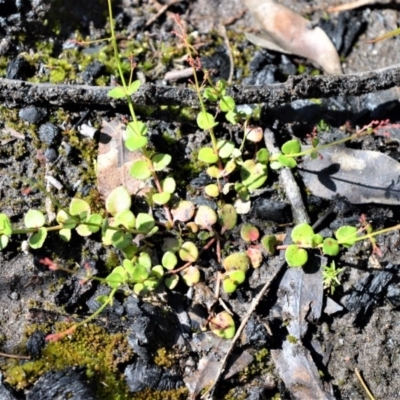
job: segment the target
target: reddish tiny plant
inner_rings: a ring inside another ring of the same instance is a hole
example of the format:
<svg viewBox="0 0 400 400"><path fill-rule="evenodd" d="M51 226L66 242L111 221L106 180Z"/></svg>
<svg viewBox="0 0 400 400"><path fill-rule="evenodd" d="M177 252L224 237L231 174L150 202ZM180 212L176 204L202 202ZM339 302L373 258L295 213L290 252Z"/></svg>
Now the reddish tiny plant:
<svg viewBox="0 0 400 400"><path fill-rule="evenodd" d="M43 265L48 267L49 269L50 270L55 271L60 269L58 265L59 264L57 264L47 257L44 258L40 260L39 259L39 263Z"/></svg>
<svg viewBox="0 0 400 400"><path fill-rule="evenodd" d="M73 325L73 326L69 328L64 331L58 333L46 335L45 339L47 341L55 342L63 338L68 335L72 335L75 331L77 327L77 325Z"/></svg>

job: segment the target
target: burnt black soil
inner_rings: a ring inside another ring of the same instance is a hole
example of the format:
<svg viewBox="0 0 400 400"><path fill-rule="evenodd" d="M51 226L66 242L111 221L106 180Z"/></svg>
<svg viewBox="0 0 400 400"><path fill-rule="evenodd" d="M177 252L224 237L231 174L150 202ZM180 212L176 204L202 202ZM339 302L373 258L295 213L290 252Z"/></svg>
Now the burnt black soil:
<svg viewBox="0 0 400 400"><path fill-rule="evenodd" d="M213 247L203 254L198 264L202 270L202 282L190 290L183 285L145 301L119 292L114 303L89 326L55 344L46 344L44 337L88 316L98 308L97 296L110 293L108 288L95 282L81 286L79 272L88 267L103 277L119 262L119 254L101 245L99 236L84 238L76 236L67 244L53 233L39 250L26 250L24 235L13 237L7 249L0 253L0 351L9 354L31 356L31 361L0 357L0 399L162 399L189 398L187 389L193 392L202 385L201 375L217 366L227 347L223 341L201 330L208 316L206 306L212 299L216 273L220 269ZM363 399L367 396L354 372L358 368L376 398L394 399L399 397L400 339L399 233L395 232L377 238L382 254L377 267L371 263L369 244L359 245L343 253L336 265L345 269L335 293L323 298L331 297L340 309L323 312L319 322L310 325L302 343L311 353L323 381L331 385L334 396L339 399ZM100 209L104 200L98 192L94 164L97 154L101 122L128 118L127 108L93 104L56 107L57 102L36 104L30 99L24 105L10 98L0 106L0 211L7 214L14 223L22 223L23 215L31 208L50 211L67 206L72 196L81 197ZM164 74L182 65L185 51L173 32L175 28L170 12L179 14L200 54L203 64L214 71L213 79L228 78L230 65L226 44L221 35L220 23L229 23L226 27L235 65L232 83L250 85L283 82L301 66L310 74L315 70L306 61L256 48L244 39L243 30L253 26L254 22L239 0L225 2L206 0L177 2L152 21L163 2L123 0L113 2L120 47L134 51L137 77L149 83L165 85ZM108 36L106 1L68 2L67 1L0 1L0 72L2 77L37 82L96 85L109 84L116 79L110 48L103 50L100 44L82 46L68 39L95 40ZM228 363L228 376L219 383L214 399L243 398L250 399L291 398L273 364L269 350L280 349L287 333L277 301L280 274L251 318L238 343L234 358L240 361ZM345 124L349 130L378 119L399 123L398 89L357 97L328 97L320 102L307 100L261 109L260 126L272 129L280 144L294 136L304 139L323 119L329 128L321 134L324 142L337 138ZM365 41L397 27L400 11L393 5L380 5L330 17L332 23L320 22L340 48L345 75L399 64L398 38L371 45ZM172 170L176 170L179 181L178 194L199 204L216 205L201 192L208 179L193 166L191 153L210 140L197 129L191 109L143 109L137 111L150 127L150 141L155 150L173 155ZM342 224L357 225L360 214L365 214L376 229L400 223L399 206L351 205L344 199L324 200L303 191L304 198L312 222L316 221L324 210L332 210L320 228L335 229ZM263 233L282 232L292 223L291 211L284 194L273 182L275 174L267 182L267 191L253 199L252 211L239 220L255 223ZM239 324L268 274L268 266L279 263L278 257L269 257L234 295L224 298ZM399 161L399 141L369 137L350 145L356 148L382 151ZM334 2L282 1L318 24L325 14L317 9ZM49 272L42 262L46 257L77 272L75 277L61 271ZM226 238L226 250L244 248L237 229ZM224 124L221 135L239 140L240 132ZM98 131L92 138L81 134L82 124L94 126ZM146 208L140 199L134 202L134 213ZM187 77L173 84L187 88ZM201 367L201 357L206 357L209 367ZM155 215L163 218L162 210L155 209Z"/></svg>

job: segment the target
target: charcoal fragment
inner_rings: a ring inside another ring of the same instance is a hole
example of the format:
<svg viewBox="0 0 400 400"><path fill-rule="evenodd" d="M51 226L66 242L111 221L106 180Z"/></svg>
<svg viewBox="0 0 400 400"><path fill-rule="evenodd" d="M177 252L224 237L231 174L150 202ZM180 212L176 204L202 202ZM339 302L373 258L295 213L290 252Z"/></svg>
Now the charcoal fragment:
<svg viewBox="0 0 400 400"><path fill-rule="evenodd" d="M46 343L45 338L45 333L39 330L36 330L28 339L26 346L27 352L30 354L31 358L36 359L40 358L42 349L43 349Z"/></svg>
<svg viewBox="0 0 400 400"><path fill-rule="evenodd" d="M26 59L22 57L17 57L9 62L6 72L6 78L8 79L25 80L30 77L33 76L34 70Z"/></svg>
<svg viewBox="0 0 400 400"><path fill-rule="evenodd" d="M53 124L48 122L49 123L42 124L39 128L39 137L42 142L49 145L53 144L57 138L59 136L60 132L59 128Z"/></svg>
<svg viewBox="0 0 400 400"><path fill-rule="evenodd" d="M23 120L30 123L35 124L36 124L46 115L46 111L44 109L38 108L34 106L29 106L22 108L19 112L19 117Z"/></svg>

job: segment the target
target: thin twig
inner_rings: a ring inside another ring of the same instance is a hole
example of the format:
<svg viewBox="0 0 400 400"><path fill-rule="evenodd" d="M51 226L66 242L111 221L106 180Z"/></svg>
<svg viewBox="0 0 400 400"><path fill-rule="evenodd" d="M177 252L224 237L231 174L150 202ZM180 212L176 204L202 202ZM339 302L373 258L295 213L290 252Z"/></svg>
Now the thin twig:
<svg viewBox="0 0 400 400"><path fill-rule="evenodd" d="M367 394L370 400L375 400L375 398L364 381L364 380L361 375L359 370L357 369L359 368L355 368L355 373L360 382Z"/></svg>
<svg viewBox="0 0 400 400"><path fill-rule="evenodd" d="M288 168L281 168L279 175L280 182L285 191L286 196L290 203L293 215L293 219L295 224L304 223L309 223L310 221L305 207L302 198L300 190L296 182L290 169ZM266 128L264 132L264 139L266 146L268 150L271 154L275 154L280 151L275 145L275 140L273 132L270 129Z"/></svg>
<svg viewBox="0 0 400 400"><path fill-rule="evenodd" d="M17 355L0 352L0 357L10 358L17 359L29 360L32 359L28 356Z"/></svg>
<svg viewBox="0 0 400 400"><path fill-rule="evenodd" d="M235 85L228 89L226 93L234 98L236 104L243 104L266 103L271 106L289 102L297 99L330 97L337 95L349 95L356 96L390 88L396 86L400 86L400 63L393 66L377 70L347 75L310 76L306 75L292 76L284 83L255 86L245 86ZM126 107L126 101L111 99L107 94L113 87L103 87L84 85L55 85L48 83L41 84L7 79L0 79L0 102L10 105L31 105L78 106L83 105L87 108L95 108L115 106ZM183 87L159 86L145 83L132 97L133 103L137 105L175 105L199 107L198 95L195 90Z"/></svg>

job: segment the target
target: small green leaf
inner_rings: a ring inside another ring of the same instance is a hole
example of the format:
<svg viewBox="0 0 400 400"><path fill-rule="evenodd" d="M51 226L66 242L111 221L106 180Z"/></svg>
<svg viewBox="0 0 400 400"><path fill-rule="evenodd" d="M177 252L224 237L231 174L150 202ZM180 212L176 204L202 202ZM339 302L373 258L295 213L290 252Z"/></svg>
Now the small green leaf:
<svg viewBox="0 0 400 400"><path fill-rule="evenodd" d="M335 239L331 238L327 238L323 241L323 245L322 249L324 254L330 256L336 256L338 255L340 250L338 242Z"/></svg>
<svg viewBox="0 0 400 400"><path fill-rule="evenodd" d="M214 197L214 198L219 196L219 190L218 185L214 184L210 184L206 186L205 186L204 190L206 194L210 197Z"/></svg>
<svg viewBox="0 0 400 400"><path fill-rule="evenodd" d="M181 248L179 251L179 255L181 259L181 260L189 262L194 262L198 259L199 253L199 252L196 246L193 242L188 241L183 243Z"/></svg>
<svg viewBox="0 0 400 400"><path fill-rule="evenodd" d="M137 120L129 123L128 123L125 134L125 140L133 138L138 138L146 136L148 129L146 124L141 121Z"/></svg>
<svg viewBox="0 0 400 400"><path fill-rule="evenodd" d="M206 171L207 174L211 177L216 179L220 177L221 171L217 166L213 165L209 167L208 167Z"/></svg>
<svg viewBox="0 0 400 400"><path fill-rule="evenodd" d="M346 247L350 247L356 243L357 239L357 233L358 231L356 227L348 226L341 226L335 233L335 235L339 243Z"/></svg>
<svg viewBox="0 0 400 400"><path fill-rule="evenodd" d="M125 248L129 245L131 244L133 238L131 233L119 231L114 231L114 232L111 237L111 242L114 247L121 250Z"/></svg>
<svg viewBox="0 0 400 400"><path fill-rule="evenodd" d="M103 219L101 215L96 213L91 215L90 215L86 222L88 230L92 233L94 233L98 232L101 228Z"/></svg>
<svg viewBox="0 0 400 400"><path fill-rule="evenodd" d="M24 223L27 228L38 228L42 227L45 223L45 217L42 212L35 210L29 210L26 214L24 218Z"/></svg>
<svg viewBox="0 0 400 400"><path fill-rule="evenodd" d="M5 235L10 236L12 233L12 226L9 217L5 214L1 213L3 214L0 214L0 235Z"/></svg>
<svg viewBox="0 0 400 400"><path fill-rule="evenodd" d="M270 164L270 168L273 170L277 170L283 167L283 165L278 161L272 161Z"/></svg>
<svg viewBox="0 0 400 400"><path fill-rule="evenodd" d="M29 242L30 247L34 249L37 249L42 247L47 236L47 229L43 227L42 226L39 230L31 235L28 242Z"/></svg>
<svg viewBox="0 0 400 400"><path fill-rule="evenodd" d="M297 163L295 159L290 157L286 157L285 155L279 155L278 158L278 162L282 165L289 168L295 168L297 165Z"/></svg>
<svg viewBox="0 0 400 400"><path fill-rule="evenodd" d="M106 283L112 288L117 288L123 284L124 282L124 280L120 273L113 272L112 273L108 275L105 279Z"/></svg>
<svg viewBox="0 0 400 400"><path fill-rule="evenodd" d="M136 220L134 215L133 212L128 209L125 209L120 211L115 215L114 221L114 225L117 226L122 226L126 228L127 229L134 229Z"/></svg>
<svg viewBox="0 0 400 400"><path fill-rule="evenodd" d="M171 193L165 192L161 192L163 193L156 193L152 195L153 202L156 204L160 205L164 205L168 203L168 202L171 198Z"/></svg>
<svg viewBox="0 0 400 400"><path fill-rule="evenodd" d="M239 270L245 273L248 269L250 265L250 260L246 253L242 252L237 252L231 254L224 259L222 264L226 271L230 272L231 271L235 270Z"/></svg>
<svg viewBox="0 0 400 400"><path fill-rule="evenodd" d="M171 290L173 290L177 285L179 281L179 276L175 274L174 275L170 275L167 277L166 277L164 281L167 288L168 288Z"/></svg>
<svg viewBox="0 0 400 400"><path fill-rule="evenodd" d="M204 98L210 101L215 102L219 99L219 95L217 91L213 88L209 88L211 87L204 89L203 96Z"/></svg>
<svg viewBox="0 0 400 400"><path fill-rule="evenodd" d="M152 264L150 255L146 252L142 252L139 254L138 263L143 266L149 271L150 271Z"/></svg>
<svg viewBox="0 0 400 400"><path fill-rule="evenodd" d="M226 120L233 125L235 125L238 123L239 119L239 113L236 112L236 110L230 110L232 111L228 111L225 115Z"/></svg>
<svg viewBox="0 0 400 400"><path fill-rule="evenodd" d="M235 227L237 222L237 213L233 205L231 204L225 204L223 207L218 210L218 221L223 231L222 233Z"/></svg>
<svg viewBox="0 0 400 400"><path fill-rule="evenodd" d="M131 196L127 190L124 186L119 186L114 189L111 192L107 197L106 202L106 209L111 215L116 216L120 212L130 209L132 201Z"/></svg>
<svg viewBox="0 0 400 400"><path fill-rule="evenodd" d="M71 229L68 229L64 228L59 231L59 235L62 240L66 242L69 242L71 238Z"/></svg>
<svg viewBox="0 0 400 400"><path fill-rule="evenodd" d="M237 288L237 284L229 278L225 278L222 283L223 289L226 292L224 293L230 294L235 292Z"/></svg>
<svg viewBox="0 0 400 400"><path fill-rule="evenodd" d="M59 224L63 225L64 229L66 229L70 230L75 228L77 224L75 219L68 214L68 213L63 210L59 210L57 214L56 219Z"/></svg>
<svg viewBox="0 0 400 400"><path fill-rule="evenodd" d="M148 141L147 137L143 136L138 136L136 137L131 137L125 140L125 146L129 151L133 151L138 150L147 146Z"/></svg>
<svg viewBox="0 0 400 400"><path fill-rule="evenodd" d="M155 223L154 219L151 215L144 213L139 213L136 218L136 229L141 232L144 233L148 233L152 230L155 225Z"/></svg>
<svg viewBox="0 0 400 400"><path fill-rule="evenodd" d="M234 143L232 141L226 140L219 140L217 143L218 154L221 158L225 159L230 157L235 147Z"/></svg>
<svg viewBox="0 0 400 400"><path fill-rule="evenodd" d="M136 80L132 82L127 89L127 95L130 96L134 93L140 88L141 84L142 83L138 80Z"/></svg>
<svg viewBox="0 0 400 400"><path fill-rule="evenodd" d="M209 113L202 111L198 114L197 119L197 125L198 125L200 129L207 130L211 129L217 125L213 116Z"/></svg>
<svg viewBox="0 0 400 400"><path fill-rule="evenodd" d="M242 183L250 190L258 189L264 184L267 179L268 175L267 166L264 164L256 163L252 160L247 160L242 164L240 174Z"/></svg>
<svg viewBox="0 0 400 400"><path fill-rule="evenodd" d="M261 163L262 164L266 164L268 163L270 154L266 148L262 148L257 152L256 157L257 161Z"/></svg>
<svg viewBox="0 0 400 400"><path fill-rule="evenodd" d="M301 145L299 141L300 140L294 139L291 140L284 143L281 149L283 154L289 155L290 154L296 154L301 152Z"/></svg>
<svg viewBox="0 0 400 400"><path fill-rule="evenodd" d="M81 199L75 198L74 197L71 201L69 209L70 215L73 216L77 217L81 220L85 220L90 213L90 205L85 201Z"/></svg>
<svg viewBox="0 0 400 400"><path fill-rule="evenodd" d="M9 237L5 235L0 235L0 251L6 248L7 245L9 241Z"/></svg>
<svg viewBox="0 0 400 400"><path fill-rule="evenodd" d="M137 283L142 282L147 279L149 275L149 271L143 266L139 264L135 266L131 275L131 280L133 283Z"/></svg>
<svg viewBox="0 0 400 400"><path fill-rule="evenodd" d="M164 192L168 192L168 193L172 194L175 192L176 188L176 184L175 180L171 177L166 177L161 183L162 188Z"/></svg>
<svg viewBox="0 0 400 400"><path fill-rule="evenodd" d="M151 273L156 276L157 279L160 279L163 275L164 277L164 269L162 265L157 265L151 269Z"/></svg>
<svg viewBox="0 0 400 400"><path fill-rule="evenodd" d="M198 160L209 164L213 164L217 162L218 160L218 155L216 154L215 153L212 148L206 147L202 148L201 148L198 155Z"/></svg>
<svg viewBox="0 0 400 400"><path fill-rule="evenodd" d="M245 272L244 272L240 270L233 270L228 273L229 278L237 285L239 285L243 283L245 281L246 277Z"/></svg>
<svg viewBox="0 0 400 400"><path fill-rule="evenodd" d="M173 252L169 251L168 251L166 252L165 252L162 258L162 263L163 267L169 270L170 270L174 269L178 262L178 260L176 256Z"/></svg>
<svg viewBox="0 0 400 400"><path fill-rule="evenodd" d="M119 86L112 89L108 92L108 96L115 99L120 99L126 97L126 93L123 87L121 86Z"/></svg>
<svg viewBox="0 0 400 400"><path fill-rule="evenodd" d="M140 180L144 180L150 178L152 174L151 171L150 167L147 161L145 160L140 160L135 162L132 166L130 170L130 175L135 178Z"/></svg>
<svg viewBox="0 0 400 400"><path fill-rule="evenodd" d="M235 103L234 99L230 96L222 96L224 97L220 100L219 104L221 111L226 112L233 111L235 108Z"/></svg>
<svg viewBox="0 0 400 400"><path fill-rule="evenodd" d="M298 246L294 244L287 246L285 253L285 257L286 261L290 267L301 267L306 264L306 263L308 259L308 255L306 250L298 247Z"/></svg>
<svg viewBox="0 0 400 400"><path fill-rule="evenodd" d="M311 246L313 242L314 233L313 229L309 224L305 223L301 223L301 224L296 225L293 229L291 233L291 237L294 243L301 246Z"/></svg>
<svg viewBox="0 0 400 400"><path fill-rule="evenodd" d="M156 171L160 171L166 168L170 163L172 159L172 157L168 154L156 154L156 155L152 157L152 161L154 170Z"/></svg>
<svg viewBox="0 0 400 400"><path fill-rule="evenodd" d="M275 235L267 235L262 238L261 243L265 250L267 251L268 255L272 255L274 254L276 250L275 247L277 243L277 240Z"/></svg>

